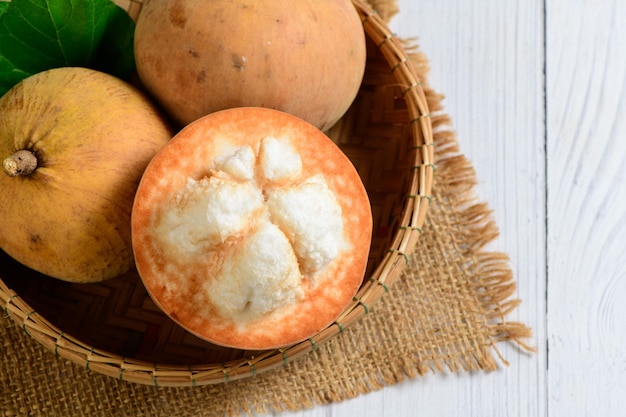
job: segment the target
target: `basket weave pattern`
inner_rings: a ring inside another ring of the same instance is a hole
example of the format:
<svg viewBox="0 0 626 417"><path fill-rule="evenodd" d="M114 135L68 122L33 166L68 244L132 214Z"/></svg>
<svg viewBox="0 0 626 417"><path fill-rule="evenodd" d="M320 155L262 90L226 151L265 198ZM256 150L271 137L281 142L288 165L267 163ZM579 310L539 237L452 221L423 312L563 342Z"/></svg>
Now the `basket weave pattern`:
<svg viewBox="0 0 626 417"><path fill-rule="evenodd" d="M339 335L349 326L362 318L385 293L406 267L408 258L418 243L429 205L434 172L433 132L427 101L415 68L401 42L391 33L382 19L369 5L359 0L352 0L361 17L368 41L368 58L365 76L359 95L347 115L327 133L353 161L367 188L374 216L374 233L367 274L362 286L351 304L333 324L310 340L282 349L263 352L247 352L218 347L195 338L166 317L151 301L135 271L99 284L68 284L42 276L19 265L4 254L0 255L0 307L28 334L56 355L104 375L143 384L163 386L190 386L220 383L250 377L283 365L317 348L319 344ZM142 0L123 1L116 1L136 19L141 10Z"/></svg>

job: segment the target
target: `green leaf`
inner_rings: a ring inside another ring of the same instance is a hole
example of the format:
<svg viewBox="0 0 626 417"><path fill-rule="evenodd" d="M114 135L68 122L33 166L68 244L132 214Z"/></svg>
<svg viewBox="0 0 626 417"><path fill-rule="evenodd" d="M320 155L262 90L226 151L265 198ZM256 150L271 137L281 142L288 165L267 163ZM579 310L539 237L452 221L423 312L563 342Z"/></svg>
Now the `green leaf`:
<svg viewBox="0 0 626 417"><path fill-rule="evenodd" d="M5 0L0 0L0 15L8 8L9 2Z"/></svg>
<svg viewBox="0 0 626 417"><path fill-rule="evenodd" d="M13 0L6 5L0 0L0 96L22 79L38 72L53 68L67 66L79 66L93 68L126 79L132 74L135 68L133 52L134 23L127 13L110 0Z"/></svg>

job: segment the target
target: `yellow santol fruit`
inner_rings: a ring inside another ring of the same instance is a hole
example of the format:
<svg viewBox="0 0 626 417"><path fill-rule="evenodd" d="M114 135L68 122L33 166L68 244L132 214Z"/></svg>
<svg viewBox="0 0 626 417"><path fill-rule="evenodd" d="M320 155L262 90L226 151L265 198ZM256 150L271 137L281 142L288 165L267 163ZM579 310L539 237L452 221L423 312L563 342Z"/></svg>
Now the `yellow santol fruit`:
<svg viewBox="0 0 626 417"><path fill-rule="evenodd" d="M0 173L0 248L17 261L32 269L55 278L73 282L95 282L114 277L127 271L133 266L130 221L133 200L140 177L151 158L172 136L171 129L156 107L138 90L122 80L104 73L84 68L64 67L41 72L22 81L0 98L0 153L4 173Z"/></svg>

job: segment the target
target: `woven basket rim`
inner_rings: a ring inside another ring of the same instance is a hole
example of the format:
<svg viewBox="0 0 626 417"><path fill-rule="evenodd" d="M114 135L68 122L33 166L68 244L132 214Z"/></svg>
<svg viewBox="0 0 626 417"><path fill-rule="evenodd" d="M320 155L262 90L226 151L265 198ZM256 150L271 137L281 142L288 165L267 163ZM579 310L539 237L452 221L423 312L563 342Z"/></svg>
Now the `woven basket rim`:
<svg viewBox="0 0 626 417"><path fill-rule="evenodd" d="M434 147L432 127L427 99L415 67L402 43L389 29L384 21L370 5L361 0L351 0L361 18L366 35L383 55L400 87L408 110L413 152L411 167L409 192L405 199L401 217L391 240L391 244L382 260L363 284L351 303L334 323L310 339L285 348L259 352L254 356L219 364L194 365L190 366L148 362L125 357L89 346L73 335L67 334L38 313L0 278L0 306L27 334L56 355L98 373L123 380L146 385L165 386L196 386L221 383L251 377L284 365L316 349L319 345L336 336L368 314L369 310L389 289L408 265L409 256L415 249L425 221L430 201L434 175ZM141 7L141 1L131 0L127 10L135 18Z"/></svg>

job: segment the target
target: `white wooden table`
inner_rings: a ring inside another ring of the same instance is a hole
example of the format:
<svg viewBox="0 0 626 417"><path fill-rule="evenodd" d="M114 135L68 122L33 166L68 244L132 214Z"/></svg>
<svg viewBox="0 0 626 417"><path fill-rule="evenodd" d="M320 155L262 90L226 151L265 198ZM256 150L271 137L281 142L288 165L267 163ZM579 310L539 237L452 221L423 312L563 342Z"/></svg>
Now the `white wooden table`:
<svg viewBox="0 0 626 417"><path fill-rule="evenodd" d="M400 37L416 37L431 63L430 85L447 96L444 105L453 120L462 151L472 160L480 182L475 192L491 205L502 235L492 244L492 249L509 253L522 304L511 317L532 327L537 354L527 355L508 343L497 346L511 365L491 373L432 374L343 402L294 413L279 413L279 417L354 416L364 417L445 416L482 417L543 416L626 416L626 0L400 0L400 13L390 25Z"/></svg>

